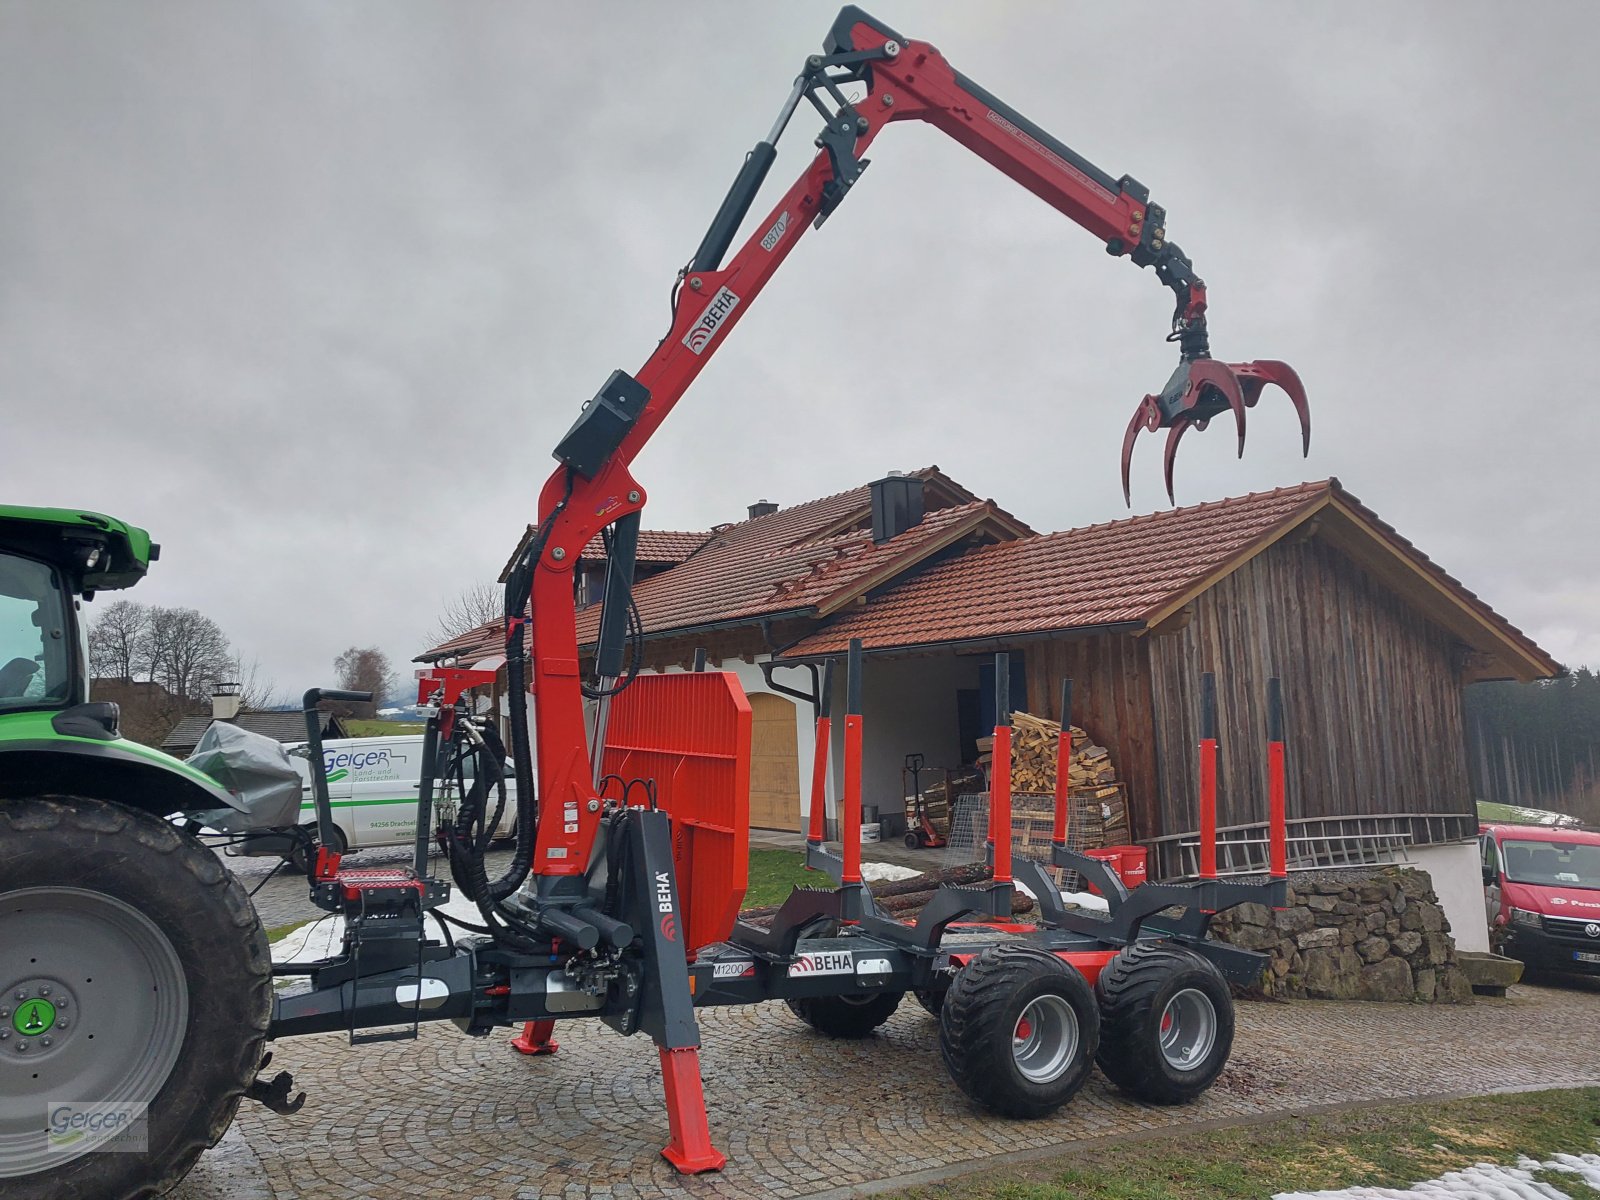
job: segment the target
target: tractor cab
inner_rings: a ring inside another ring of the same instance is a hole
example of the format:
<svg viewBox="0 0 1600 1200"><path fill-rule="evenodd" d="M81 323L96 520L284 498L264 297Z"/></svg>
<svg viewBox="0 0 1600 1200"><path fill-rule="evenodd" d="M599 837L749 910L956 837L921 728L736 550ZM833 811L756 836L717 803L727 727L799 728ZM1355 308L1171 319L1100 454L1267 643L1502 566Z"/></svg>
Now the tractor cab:
<svg viewBox="0 0 1600 1200"><path fill-rule="evenodd" d="M91 598L97 590L128 587L140 580L160 551L144 530L99 514L71 510L0 506L0 713L69 708L86 700L88 670L77 597Z"/></svg>

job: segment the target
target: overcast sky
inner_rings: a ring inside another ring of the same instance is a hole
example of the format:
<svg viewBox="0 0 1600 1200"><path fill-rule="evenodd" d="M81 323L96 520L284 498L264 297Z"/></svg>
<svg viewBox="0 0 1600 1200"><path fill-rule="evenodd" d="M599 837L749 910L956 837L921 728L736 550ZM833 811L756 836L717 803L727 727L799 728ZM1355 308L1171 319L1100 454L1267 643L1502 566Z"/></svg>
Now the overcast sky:
<svg viewBox="0 0 1600 1200"><path fill-rule="evenodd" d="M100 509L148 527L165 551L134 599L202 609L287 693L330 682L332 658L349 644L377 644L408 671L444 599L499 572L551 468L550 449L612 368L637 371L666 327L668 287L838 8L830 3L160 3L0 0L0 490L7 501ZM1302 462L1293 412L1276 391L1252 412L1246 458L1235 462L1230 428L1188 437L1177 462L1180 504L1332 475L1563 662L1600 664L1600 488L1594 464L1596 287L1600 4L944 3L879 0L868 7L1104 168L1144 181L1210 288L1213 348L1222 359L1283 358L1298 367L1313 401L1314 447ZM762 498L790 504L930 463L1044 531L1123 516L1116 461L1133 406L1170 373L1169 292L940 133L907 123L877 140L871 169L830 222L798 249L637 462L651 528L706 529ZM803 167L818 120L803 111L784 143L758 215ZM1135 460L1134 511L1163 507L1159 439L1146 435Z"/></svg>

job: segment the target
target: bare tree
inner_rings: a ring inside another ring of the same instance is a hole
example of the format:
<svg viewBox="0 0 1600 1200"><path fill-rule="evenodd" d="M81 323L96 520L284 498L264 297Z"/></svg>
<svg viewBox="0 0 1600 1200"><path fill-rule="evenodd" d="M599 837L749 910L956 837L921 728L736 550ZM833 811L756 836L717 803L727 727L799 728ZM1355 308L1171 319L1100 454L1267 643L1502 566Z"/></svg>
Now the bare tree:
<svg viewBox="0 0 1600 1200"><path fill-rule="evenodd" d="M290 696L278 688L275 680L265 676L258 659L252 659L247 662L240 656L234 656L229 668L229 681L236 682L241 686L241 707L250 710L265 710L289 707L292 701Z"/></svg>
<svg viewBox="0 0 1600 1200"><path fill-rule="evenodd" d="M161 683L174 695L199 700L207 698L213 685L230 672L234 661L228 639L216 622L193 609L157 607L149 610L146 628L144 661L149 678Z"/></svg>
<svg viewBox="0 0 1600 1200"><path fill-rule="evenodd" d="M349 716L370 717L374 715L377 707L396 687L396 678L387 655L375 647L350 647L336 658L334 664L339 687L346 690L369 691L373 694L373 702L358 704L341 702L334 707L335 713L349 709Z"/></svg>
<svg viewBox="0 0 1600 1200"><path fill-rule="evenodd" d="M143 605L124 598L116 601L97 614L91 624L88 639L91 672L94 677L109 680L133 681L140 662L140 648L148 618L148 609Z"/></svg>
<svg viewBox="0 0 1600 1200"><path fill-rule="evenodd" d="M193 609L147 606L122 598L97 613L90 626L88 644L96 698L114 700L121 707L121 724L126 737L158 746L178 719L207 712L212 685L237 673L228 639L216 622Z"/></svg>
<svg viewBox="0 0 1600 1200"><path fill-rule="evenodd" d="M446 602L431 636L433 644L438 645L488 625L502 622L504 615L504 591L496 584L480 582L467 587L454 598Z"/></svg>

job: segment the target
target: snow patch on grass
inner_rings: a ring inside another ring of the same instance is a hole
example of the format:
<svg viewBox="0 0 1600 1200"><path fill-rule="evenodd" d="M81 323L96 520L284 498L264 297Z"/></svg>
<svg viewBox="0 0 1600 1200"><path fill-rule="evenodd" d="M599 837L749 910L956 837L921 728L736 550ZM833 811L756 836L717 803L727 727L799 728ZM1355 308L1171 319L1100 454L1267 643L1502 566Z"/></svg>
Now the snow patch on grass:
<svg viewBox="0 0 1600 1200"><path fill-rule="evenodd" d="M1272 1200L1571 1200L1567 1194L1536 1178L1537 1173L1559 1173L1573 1176L1588 1187L1600 1190L1600 1154L1558 1154L1543 1162L1524 1157L1514 1166L1479 1164L1465 1170L1449 1172L1434 1180L1421 1182L1404 1189L1381 1187L1358 1187L1329 1191L1277 1193Z"/></svg>

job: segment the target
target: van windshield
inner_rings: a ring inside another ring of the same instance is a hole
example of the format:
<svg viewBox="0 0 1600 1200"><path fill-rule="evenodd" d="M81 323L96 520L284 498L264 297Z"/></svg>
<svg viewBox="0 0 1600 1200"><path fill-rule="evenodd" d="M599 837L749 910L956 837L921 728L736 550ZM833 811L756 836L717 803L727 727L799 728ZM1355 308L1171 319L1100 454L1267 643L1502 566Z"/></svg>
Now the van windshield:
<svg viewBox="0 0 1600 1200"><path fill-rule="evenodd" d="M65 603L53 569L42 562L0 552L0 710L61 707L68 703L72 692L72 646Z"/></svg>
<svg viewBox="0 0 1600 1200"><path fill-rule="evenodd" d="M1536 840L1515 839L1503 841L1501 846L1506 877L1513 882L1549 886L1600 889L1600 845L1555 842Z"/></svg>

